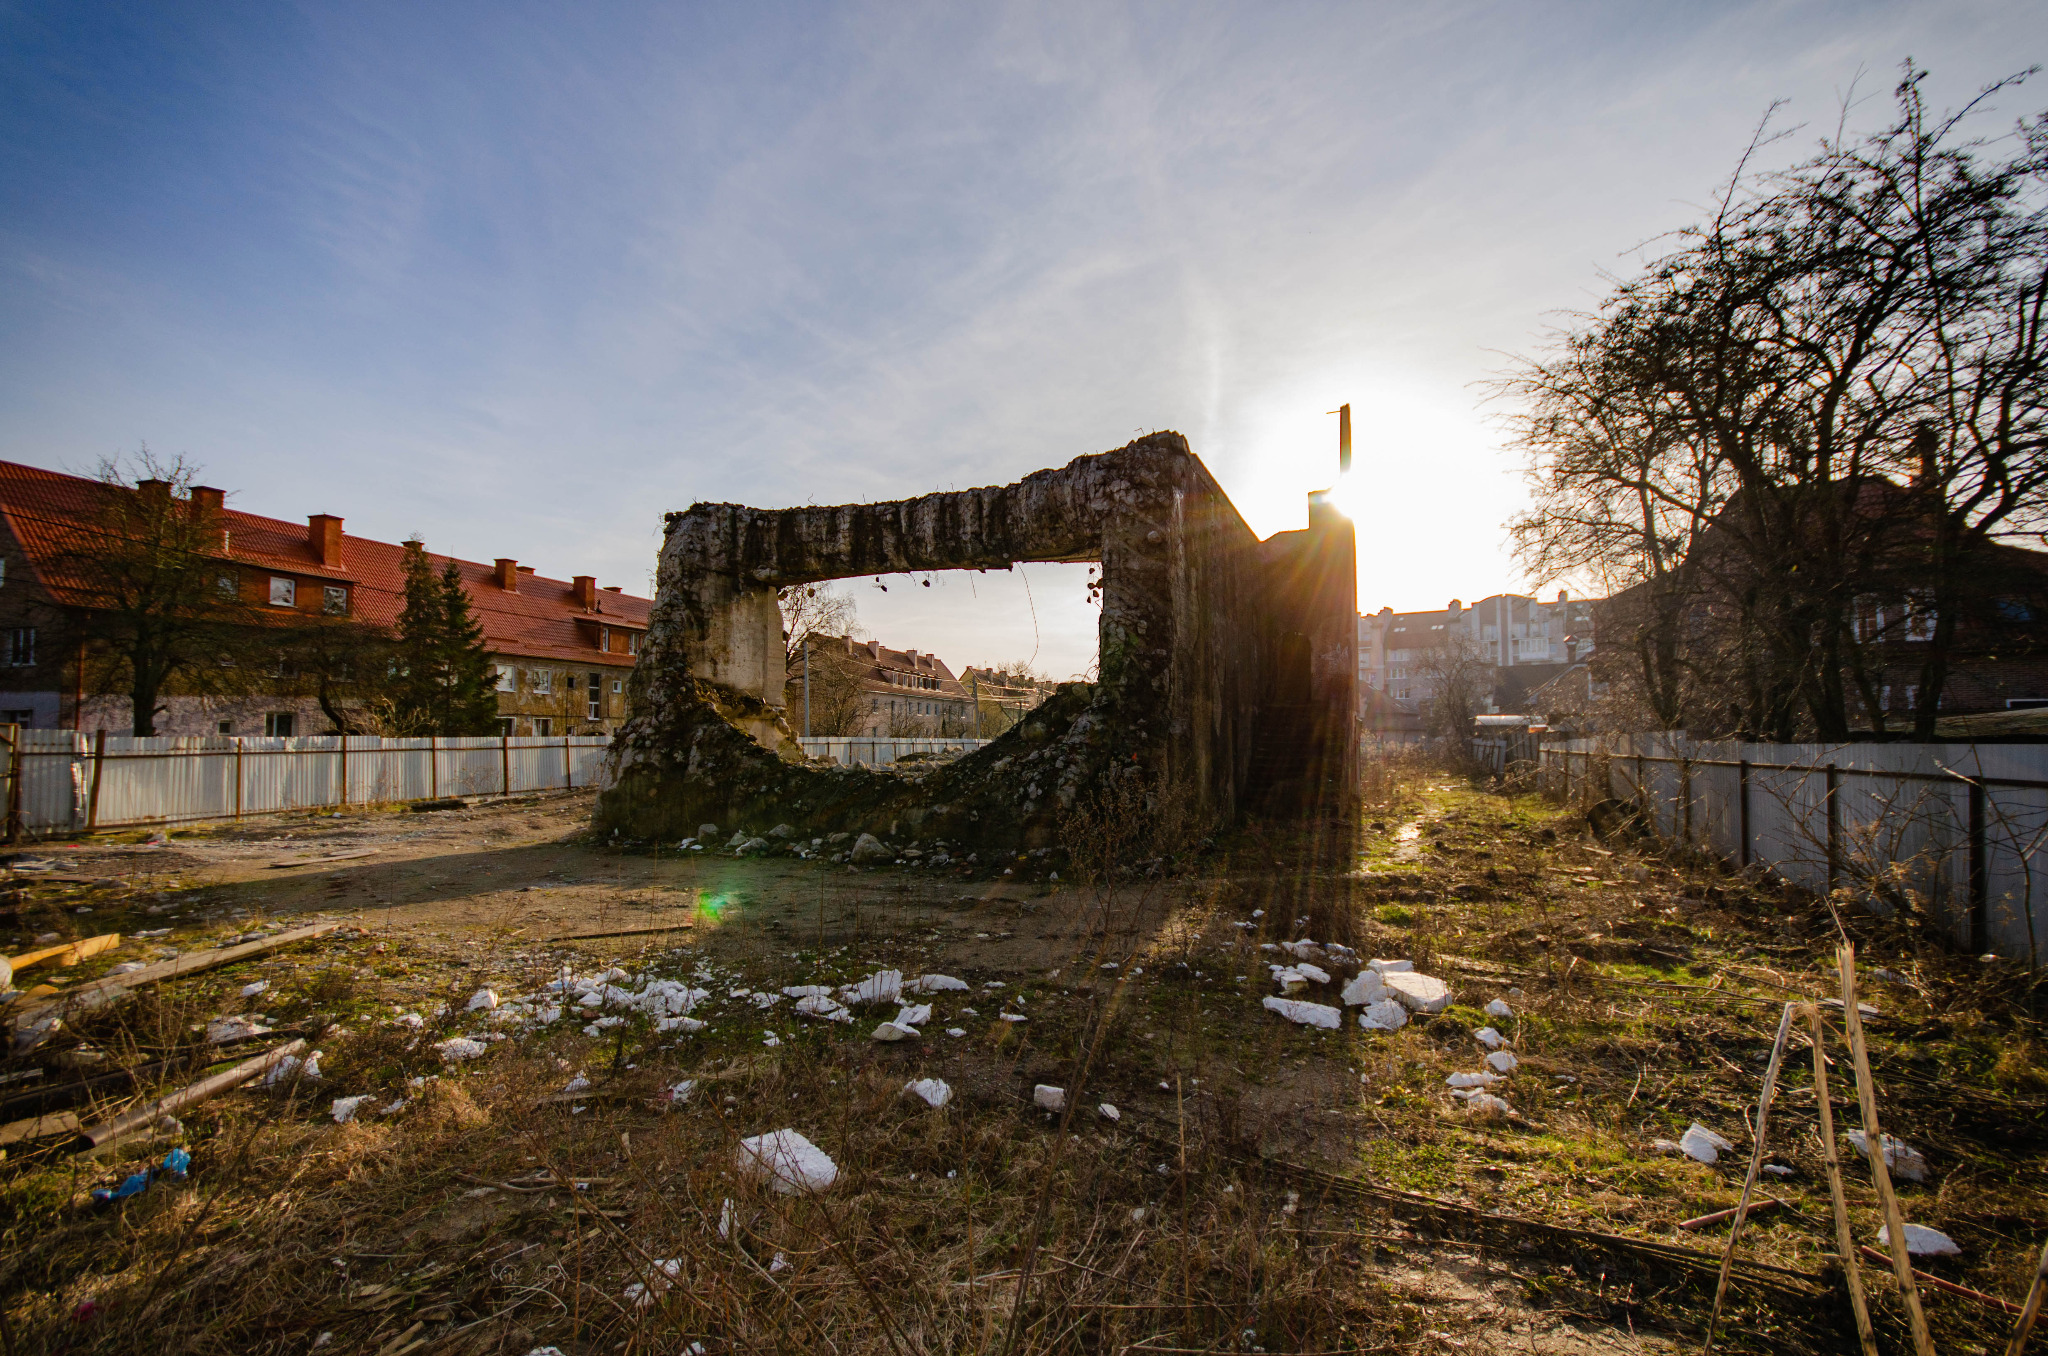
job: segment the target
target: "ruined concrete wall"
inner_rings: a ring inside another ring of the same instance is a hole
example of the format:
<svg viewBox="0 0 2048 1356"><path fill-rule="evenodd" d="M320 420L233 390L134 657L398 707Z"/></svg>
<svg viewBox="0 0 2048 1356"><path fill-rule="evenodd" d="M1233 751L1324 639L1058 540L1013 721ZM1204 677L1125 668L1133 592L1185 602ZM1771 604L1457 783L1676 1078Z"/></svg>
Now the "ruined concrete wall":
<svg viewBox="0 0 2048 1356"><path fill-rule="evenodd" d="M1012 484L879 504L773 510L705 503L669 517L649 634L633 676L635 714L614 745L616 782L599 800L597 825L639 838L683 837L703 821L763 828L781 819L808 833L855 829L975 842L1043 845L1064 808L1106 781L1135 775L1207 824L1229 823L1242 810L1262 703L1271 615L1300 605L1230 501L1178 434L1160 433ZM783 715L782 642L774 594L784 586L871 574L1085 560L1102 562L1099 682L1069 686L998 743L914 783L892 774L806 765L794 751Z"/></svg>

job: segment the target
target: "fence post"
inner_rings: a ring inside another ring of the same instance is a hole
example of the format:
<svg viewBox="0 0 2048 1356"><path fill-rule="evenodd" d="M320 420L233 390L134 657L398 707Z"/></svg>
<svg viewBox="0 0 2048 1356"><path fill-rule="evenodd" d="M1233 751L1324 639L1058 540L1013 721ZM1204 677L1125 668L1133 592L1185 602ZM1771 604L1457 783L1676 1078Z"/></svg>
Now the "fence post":
<svg viewBox="0 0 2048 1356"><path fill-rule="evenodd" d="M1984 954L1988 948L1988 870L1985 817L1985 790L1982 779L1968 782L1969 874L1968 878L1970 947L1973 954Z"/></svg>
<svg viewBox="0 0 2048 1356"><path fill-rule="evenodd" d="M235 784L234 799L234 817L238 820L242 817L243 793L243 737L236 736L233 772Z"/></svg>
<svg viewBox="0 0 2048 1356"><path fill-rule="evenodd" d="M438 790L438 736L430 736L430 799L439 799Z"/></svg>
<svg viewBox="0 0 2048 1356"><path fill-rule="evenodd" d="M1751 825L1751 763L1746 759L1738 761L1738 803L1740 844L1739 849L1739 864L1745 868L1751 864L1752 858Z"/></svg>
<svg viewBox="0 0 2048 1356"><path fill-rule="evenodd" d="M1835 890L1840 869L1840 824L1837 794L1840 784L1838 766L1831 762L1825 768L1825 786L1827 849L1827 882L1830 895Z"/></svg>
<svg viewBox="0 0 2048 1356"><path fill-rule="evenodd" d="M510 790L509 759L509 734L501 734L501 772L502 788L501 795L509 796Z"/></svg>
<svg viewBox="0 0 2048 1356"><path fill-rule="evenodd" d="M23 831L21 810L22 784L21 728L18 723L8 726L9 756L9 781L6 840L10 844L21 842Z"/></svg>
<svg viewBox="0 0 2048 1356"><path fill-rule="evenodd" d="M1691 765L1689 758L1680 758L1680 794L1683 800L1682 817L1679 827L1681 844L1689 846L1692 838L1693 804Z"/></svg>
<svg viewBox="0 0 2048 1356"><path fill-rule="evenodd" d="M92 833L96 830L97 812L104 760L105 727L101 727L96 732L93 756L94 762L94 771L89 796L88 811L85 833Z"/></svg>
<svg viewBox="0 0 2048 1356"><path fill-rule="evenodd" d="M338 736L340 743L339 757L340 761L339 777L340 783L339 805L345 807L349 803L348 792L348 747L347 743L348 735L344 732Z"/></svg>
<svg viewBox="0 0 2048 1356"><path fill-rule="evenodd" d="M566 789L573 789L573 764L570 741L571 737L565 733L563 746L564 752L565 784Z"/></svg>

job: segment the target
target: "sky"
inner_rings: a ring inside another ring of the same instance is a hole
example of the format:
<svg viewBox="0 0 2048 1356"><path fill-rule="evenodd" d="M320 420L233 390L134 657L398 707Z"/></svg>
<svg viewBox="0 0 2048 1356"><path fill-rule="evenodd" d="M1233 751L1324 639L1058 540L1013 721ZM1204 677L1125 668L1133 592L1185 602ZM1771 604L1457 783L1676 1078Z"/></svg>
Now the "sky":
<svg viewBox="0 0 2048 1356"><path fill-rule="evenodd" d="M770 507L864 501L1006 482L1161 428L1181 431L1260 536L1303 525L1307 495L1335 479L1336 405L1354 409L1361 608L1419 609L1529 586L1505 540L1524 485L1488 384L1699 214L1775 100L1787 161L1838 122L1881 123L1900 60L1919 61L1938 107L2048 56L2048 5L1991 0L1902 3L1073 3L540 4L0 3L0 458L81 472L141 446L198 464L238 509L288 518L335 512L349 531L649 591L664 512L716 500ZM1086 671L1095 648L1083 566L849 583L868 633L954 665L1027 659L1056 678ZM2004 120L2048 106L2048 76L2000 102Z"/></svg>

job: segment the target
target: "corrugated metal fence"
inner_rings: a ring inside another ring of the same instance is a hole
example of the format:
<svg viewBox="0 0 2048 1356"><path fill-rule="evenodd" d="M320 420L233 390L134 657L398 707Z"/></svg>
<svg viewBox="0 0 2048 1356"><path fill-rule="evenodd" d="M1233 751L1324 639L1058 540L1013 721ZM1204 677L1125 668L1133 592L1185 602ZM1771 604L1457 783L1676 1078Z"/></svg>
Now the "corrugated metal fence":
<svg viewBox="0 0 2048 1356"><path fill-rule="evenodd" d="M2048 745L1890 744L1765 744L1693 741L1680 735L1654 734L1545 742L1541 751L1541 779L1547 790L1575 799L1619 799L1638 805L1661 838L1705 850L1737 866L1762 865L1795 884L1817 891L1844 890L1881 909L1912 893L1948 928L1956 944L1977 953L1991 951L2038 966L2048 940Z"/></svg>
<svg viewBox="0 0 2048 1356"><path fill-rule="evenodd" d="M829 758L844 765L886 766L908 755L947 752L971 752L992 741L982 739L966 738L814 737L800 737L799 742L808 756Z"/></svg>
<svg viewBox="0 0 2048 1356"><path fill-rule="evenodd" d="M608 736L387 738L373 736L245 737L221 736L136 738L47 729L15 731L6 765L8 816L26 832L38 836L116 827L224 819L282 811L460 796L488 796L597 785L603 774Z"/></svg>

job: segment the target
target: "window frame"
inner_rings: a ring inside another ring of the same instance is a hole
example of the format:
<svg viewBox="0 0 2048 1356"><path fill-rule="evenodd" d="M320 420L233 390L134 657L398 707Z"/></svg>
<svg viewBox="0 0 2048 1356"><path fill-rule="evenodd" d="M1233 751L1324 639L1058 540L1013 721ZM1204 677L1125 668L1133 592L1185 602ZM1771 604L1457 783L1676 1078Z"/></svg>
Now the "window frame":
<svg viewBox="0 0 2048 1356"><path fill-rule="evenodd" d="M269 578L269 606L296 609L297 580L293 577L272 575Z"/></svg>
<svg viewBox="0 0 2048 1356"><path fill-rule="evenodd" d="M349 589L345 586L323 585L322 606L323 614L331 616L345 616L349 614Z"/></svg>

